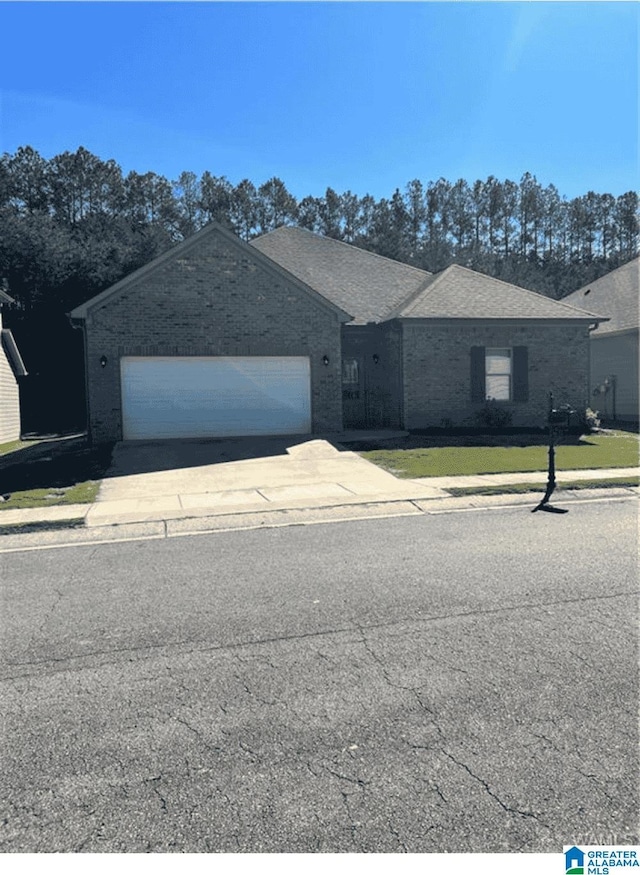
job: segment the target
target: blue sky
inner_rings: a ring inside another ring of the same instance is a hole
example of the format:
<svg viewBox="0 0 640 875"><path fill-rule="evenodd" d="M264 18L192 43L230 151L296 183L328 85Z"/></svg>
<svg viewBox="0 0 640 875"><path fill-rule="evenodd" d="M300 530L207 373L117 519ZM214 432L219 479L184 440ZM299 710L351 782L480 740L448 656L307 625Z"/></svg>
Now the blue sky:
<svg viewBox="0 0 640 875"><path fill-rule="evenodd" d="M183 169L225 176L234 184L247 177L257 185L277 175L298 198L334 189L385 198L412 179L486 179L488 175L516 180L527 170L569 198L592 191L619 194L638 187L638 5L633 2L201 2L1 3L0 30L3 34L0 117L0 151L12 153L21 145L32 145L46 158L81 145L105 159L114 158L125 172L152 170L174 180Z"/></svg>

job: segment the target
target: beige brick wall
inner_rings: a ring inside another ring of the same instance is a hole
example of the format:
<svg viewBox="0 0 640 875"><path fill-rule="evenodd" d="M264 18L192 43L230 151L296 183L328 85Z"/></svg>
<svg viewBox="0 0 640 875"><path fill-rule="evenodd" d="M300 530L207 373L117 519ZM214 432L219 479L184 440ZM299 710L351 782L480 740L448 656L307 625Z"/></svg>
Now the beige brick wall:
<svg viewBox="0 0 640 875"><path fill-rule="evenodd" d="M338 314L317 301L292 281L261 264L252 252L215 232L204 237L194 247L161 264L91 310L86 325L87 377L90 406L90 425L93 441L120 440L122 435L119 361L122 356L310 356L311 370L312 431L338 431L342 428L340 324ZM103 369L99 358L104 355L109 361ZM329 357L329 367L321 362L324 355Z"/></svg>
<svg viewBox="0 0 640 875"><path fill-rule="evenodd" d="M586 325L570 324L561 325L514 323L479 324L470 322L448 323L411 323L404 321L403 327L404 407L404 427L410 429L439 427L449 420L454 426L473 427L473 414L484 405L471 402L470 367L470 351L472 346L499 347L527 346L528 350L529 398L527 402L503 404L512 413L513 426L536 426L545 424L548 394L553 391L555 404L568 403L583 411L588 403L589 336Z"/></svg>

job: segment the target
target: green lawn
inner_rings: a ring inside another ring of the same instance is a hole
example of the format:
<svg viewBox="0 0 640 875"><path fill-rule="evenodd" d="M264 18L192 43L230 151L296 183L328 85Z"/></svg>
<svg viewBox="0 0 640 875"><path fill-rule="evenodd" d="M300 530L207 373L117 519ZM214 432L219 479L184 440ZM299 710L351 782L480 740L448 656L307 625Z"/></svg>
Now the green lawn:
<svg viewBox="0 0 640 875"><path fill-rule="evenodd" d="M0 455L14 454L15 459L7 459L0 480L0 493L4 500L0 501L0 518L3 510L21 509L62 505L92 503L96 498L102 477L109 465L111 456L111 445L92 448L84 444L51 442L51 452L35 458L29 458L16 451L25 447L27 442L22 441L0 445Z"/></svg>
<svg viewBox="0 0 640 875"><path fill-rule="evenodd" d="M16 440L6 443L0 444L0 456L2 456L27 448L36 444L41 443L41 441L35 440Z"/></svg>
<svg viewBox="0 0 640 875"><path fill-rule="evenodd" d="M497 439L493 437L484 442L477 437L448 442L445 437L439 439L412 437L392 449L379 449L363 451L361 456L400 477L411 478L519 472L546 471L548 464L548 449L545 444L523 435ZM637 435L619 432L591 434L580 438L566 438L556 449L556 470L565 470L634 467L639 465L639 443ZM503 445L496 445L500 439ZM472 442L477 445L464 445Z"/></svg>
<svg viewBox="0 0 640 875"><path fill-rule="evenodd" d="M534 492L545 492L547 483L542 481L538 483L521 483L475 487L451 487L445 491L454 496L515 494ZM611 477L606 480L594 479L588 479L577 481L558 482L557 487L559 489L576 491L597 488L624 487L636 487L640 485L640 477Z"/></svg>
<svg viewBox="0 0 640 875"><path fill-rule="evenodd" d="M63 505L91 503L95 500L100 486L100 481L86 481L69 487L37 488L12 492L8 500L0 502L0 513L4 510L24 509L38 507L47 507Z"/></svg>

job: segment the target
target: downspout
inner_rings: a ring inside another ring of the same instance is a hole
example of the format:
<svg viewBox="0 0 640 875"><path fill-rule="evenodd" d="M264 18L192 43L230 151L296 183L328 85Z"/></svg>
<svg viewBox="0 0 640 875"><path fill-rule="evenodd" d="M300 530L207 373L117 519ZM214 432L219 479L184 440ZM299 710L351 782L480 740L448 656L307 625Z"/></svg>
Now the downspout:
<svg viewBox="0 0 640 875"><path fill-rule="evenodd" d="M587 402L585 405L585 409L587 408L591 409L591 393L592 389L591 384L592 379L591 362L591 340L589 336L587 351L588 351L587 371L588 373L587 396ZM600 322L596 322L589 325L588 330L588 336L599 327Z"/></svg>
<svg viewBox="0 0 640 875"><path fill-rule="evenodd" d="M89 446L93 445L93 437L91 427L89 397L88 364L88 356L86 330L86 324L84 319L74 319L68 314L66 314L73 329L79 329L82 331L83 341L84 366L85 402L86 427Z"/></svg>

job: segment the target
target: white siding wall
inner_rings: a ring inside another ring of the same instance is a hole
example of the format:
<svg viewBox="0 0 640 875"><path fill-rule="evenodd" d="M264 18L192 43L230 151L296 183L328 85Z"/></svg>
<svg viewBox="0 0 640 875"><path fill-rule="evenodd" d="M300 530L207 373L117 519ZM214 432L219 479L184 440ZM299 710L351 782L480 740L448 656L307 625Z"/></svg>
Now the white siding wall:
<svg viewBox="0 0 640 875"><path fill-rule="evenodd" d="M21 429L18 385L12 369L6 357L4 350L0 344L0 444L19 439Z"/></svg>
<svg viewBox="0 0 640 875"><path fill-rule="evenodd" d="M598 386L604 383L605 377L616 375L616 418L626 420L639 420L639 410L638 371L639 367L638 352L638 330L618 335L600 337L594 336L591 342L591 392ZM613 402L612 391L604 395L591 395L591 409L598 410L605 419L613 416Z"/></svg>

